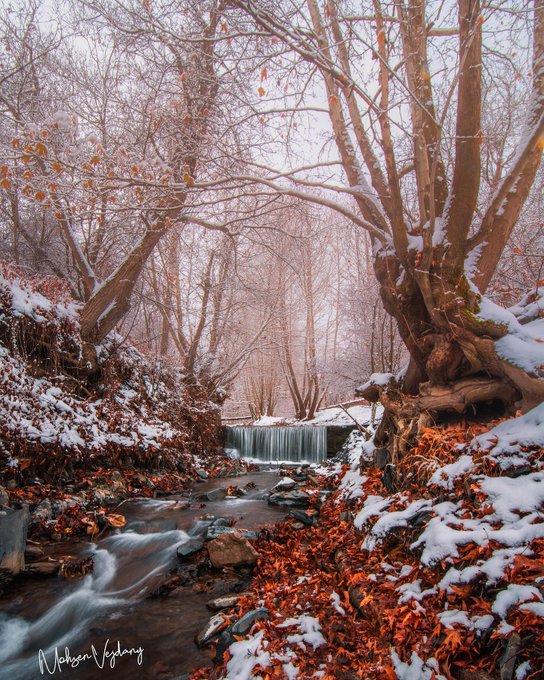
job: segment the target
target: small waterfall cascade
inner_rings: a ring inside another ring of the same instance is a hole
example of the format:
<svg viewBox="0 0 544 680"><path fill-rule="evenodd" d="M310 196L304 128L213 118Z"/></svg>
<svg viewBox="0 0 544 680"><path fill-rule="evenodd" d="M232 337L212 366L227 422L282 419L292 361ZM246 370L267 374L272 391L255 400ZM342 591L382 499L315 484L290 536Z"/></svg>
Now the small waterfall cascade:
<svg viewBox="0 0 544 680"><path fill-rule="evenodd" d="M226 427L225 449L236 451L239 457L265 462L284 462L317 463L324 461L327 453L327 428L318 426L282 427L252 427L243 426L239 427Z"/></svg>

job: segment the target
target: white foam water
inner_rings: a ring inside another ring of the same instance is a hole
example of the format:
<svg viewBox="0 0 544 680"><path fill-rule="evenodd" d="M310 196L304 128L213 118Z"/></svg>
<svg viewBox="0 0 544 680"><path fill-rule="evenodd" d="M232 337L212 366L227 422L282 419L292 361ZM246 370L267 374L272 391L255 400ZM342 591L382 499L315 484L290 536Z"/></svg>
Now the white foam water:
<svg viewBox="0 0 544 680"><path fill-rule="evenodd" d="M245 427L226 427L225 449L231 451L231 456L235 450L241 458L262 462L279 462L318 463L325 460L327 452L327 428L322 426L278 427Z"/></svg>
<svg viewBox="0 0 544 680"><path fill-rule="evenodd" d="M189 538L185 532L178 530L141 534L130 531L113 535L103 540L98 548L91 546L90 553L94 561L94 570L79 582L68 585L69 591L45 613L33 621L0 615L0 680L25 680L39 676L37 658L40 649L46 654L66 645L74 645L93 619L109 610L111 611L136 600L147 592L156 581L156 577L164 574L176 561L176 548Z"/></svg>

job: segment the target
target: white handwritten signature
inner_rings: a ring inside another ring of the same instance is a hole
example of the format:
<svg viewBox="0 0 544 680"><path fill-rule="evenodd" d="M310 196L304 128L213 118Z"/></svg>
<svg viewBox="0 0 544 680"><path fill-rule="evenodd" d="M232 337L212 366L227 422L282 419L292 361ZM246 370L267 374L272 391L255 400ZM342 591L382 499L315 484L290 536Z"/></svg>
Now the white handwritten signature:
<svg viewBox="0 0 544 680"><path fill-rule="evenodd" d="M54 658L47 661L45 652L41 648L38 653L38 660L40 672L43 675L45 671L51 675L57 671L62 672L64 666L72 668L76 668L82 663L87 661L94 660L99 669L103 669L107 662L111 668L114 668L118 659L125 656L136 656L137 665L141 666L143 661L143 654L144 650L142 647L134 648L122 648L120 642L117 642L117 647L108 648L110 641L108 638L100 655L94 645L91 645L91 652L72 656L67 646L61 651L56 647L51 653Z"/></svg>

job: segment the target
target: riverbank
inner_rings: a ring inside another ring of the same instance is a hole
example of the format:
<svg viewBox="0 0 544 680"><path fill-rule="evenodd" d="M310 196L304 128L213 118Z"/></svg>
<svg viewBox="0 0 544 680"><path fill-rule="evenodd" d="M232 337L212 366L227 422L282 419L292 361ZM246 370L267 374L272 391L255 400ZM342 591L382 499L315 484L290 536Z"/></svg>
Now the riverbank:
<svg viewBox="0 0 544 680"><path fill-rule="evenodd" d="M474 423L425 429L418 445L402 459L402 489L388 490L387 474L378 469L371 445L361 443L348 451L349 464L320 469L321 479L309 505L314 521L303 525L294 516L279 524L266 540L256 545L261 557L248 595L230 612L231 622L259 609L266 612L243 637L224 648L218 638L218 666L192 674L192 680L248 680L252 678L292 678L423 680L519 680L540 678L544 662L544 518L542 514L544 469L544 405L526 414L491 427Z"/></svg>
<svg viewBox="0 0 544 680"><path fill-rule="evenodd" d="M149 679L175 678L211 662L214 652L207 644L195 645L195 638L214 614L207 605L222 596L247 590L251 580L252 564L236 563L240 555L227 555L227 565L215 567L209 546L223 534L230 535L233 527L251 536L250 543L255 544L253 532L267 534L275 523L284 517L288 509L266 502L267 492L281 480L279 470L248 471L242 466L236 476L203 479L181 493L163 497L128 500L111 512L124 513L126 526L106 530L95 536L75 537L61 543L51 542L46 546L50 556L57 560L68 552L76 562L91 562L87 575L73 573L71 579L58 576L42 577L29 573L19 575L8 587L0 605L0 677L25 680L38 676L38 650L43 649L51 661L55 646L62 650L67 644L72 654L83 654L92 646L102 651L108 640L125 648L143 648L143 661L140 667L132 656L118 660L114 669L100 669L100 678L112 680L138 673ZM94 663L83 663L76 669L63 669L72 680L92 680L98 671ZM229 547L220 545L224 553Z"/></svg>

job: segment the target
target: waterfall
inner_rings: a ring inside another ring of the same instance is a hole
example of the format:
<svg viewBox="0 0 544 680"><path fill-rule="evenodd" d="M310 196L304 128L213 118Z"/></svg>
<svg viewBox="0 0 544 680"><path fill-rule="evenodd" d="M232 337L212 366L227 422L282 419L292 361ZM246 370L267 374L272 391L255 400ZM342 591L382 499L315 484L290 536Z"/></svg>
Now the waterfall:
<svg viewBox="0 0 544 680"><path fill-rule="evenodd" d="M327 428L315 426L299 427L227 427L225 448L238 451L239 457L261 461L272 462L286 461L291 462L318 463L326 459L327 447Z"/></svg>

